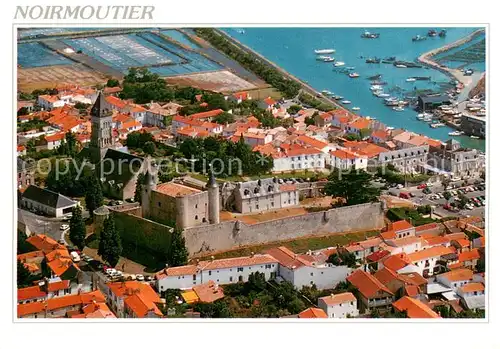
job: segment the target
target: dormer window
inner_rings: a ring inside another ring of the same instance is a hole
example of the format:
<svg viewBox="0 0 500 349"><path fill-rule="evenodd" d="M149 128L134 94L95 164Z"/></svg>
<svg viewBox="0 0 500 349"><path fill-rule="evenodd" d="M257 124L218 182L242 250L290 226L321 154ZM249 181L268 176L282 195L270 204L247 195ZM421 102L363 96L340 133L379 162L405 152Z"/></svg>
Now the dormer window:
<svg viewBox="0 0 500 349"><path fill-rule="evenodd" d="M259 189L257 186L254 190L254 194L258 194L260 190Z"/></svg>
<svg viewBox="0 0 500 349"><path fill-rule="evenodd" d="M272 192L273 190L273 186L269 185L271 186L268 186L268 192Z"/></svg>
<svg viewBox="0 0 500 349"><path fill-rule="evenodd" d="M244 190L244 195L246 196L250 194L250 191L247 189Z"/></svg>

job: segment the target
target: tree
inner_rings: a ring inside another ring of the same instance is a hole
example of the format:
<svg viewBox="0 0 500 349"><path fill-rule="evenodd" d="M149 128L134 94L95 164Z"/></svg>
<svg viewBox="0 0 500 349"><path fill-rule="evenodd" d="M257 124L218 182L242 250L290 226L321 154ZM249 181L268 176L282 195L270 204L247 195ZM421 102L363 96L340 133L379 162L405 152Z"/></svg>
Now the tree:
<svg viewBox="0 0 500 349"><path fill-rule="evenodd" d="M119 81L116 79L108 79L107 83L106 84L107 87L115 87L119 86Z"/></svg>
<svg viewBox="0 0 500 349"><path fill-rule="evenodd" d="M18 230L17 241L17 254L21 254L29 252L33 250L33 248L31 244L30 244L26 241L27 237L25 233L20 230Z"/></svg>
<svg viewBox="0 0 500 349"><path fill-rule="evenodd" d="M302 106L295 104L293 105L291 105L287 110L288 113L292 115L298 113L302 108Z"/></svg>
<svg viewBox="0 0 500 349"><path fill-rule="evenodd" d="M247 286L249 290L249 291L253 291L260 292L266 289L266 286L265 273L256 272L255 273L251 273L249 276L248 281L245 286Z"/></svg>
<svg viewBox="0 0 500 349"><path fill-rule="evenodd" d="M145 183L145 177L144 173L139 173L138 177L137 177L135 193L134 194L134 201L137 202L141 203L142 201L142 190Z"/></svg>
<svg viewBox="0 0 500 349"><path fill-rule="evenodd" d="M465 206L469 201L469 200L464 194L460 193L459 192L457 204L458 208L463 209L465 208Z"/></svg>
<svg viewBox="0 0 500 349"><path fill-rule="evenodd" d="M361 138L358 134L352 133L350 133L346 135L345 134L344 138L349 141L360 141L361 139Z"/></svg>
<svg viewBox="0 0 500 349"><path fill-rule="evenodd" d="M214 118L214 121L219 124L229 124L234 122L235 120L234 115L226 112L225 112L218 115Z"/></svg>
<svg viewBox="0 0 500 349"><path fill-rule="evenodd" d="M75 206L72 210L72 216L69 224L70 228L69 235L71 241L75 245L81 250L85 247L86 229L84 221L82 215L82 210L80 206Z"/></svg>
<svg viewBox="0 0 500 349"><path fill-rule="evenodd" d="M122 250L121 240L120 236L115 227L114 218L111 216L105 219L101 233L99 238L98 255L102 257L103 260L113 267L118 263Z"/></svg>
<svg viewBox="0 0 500 349"><path fill-rule="evenodd" d="M188 252L185 243L185 239L182 233L182 230L175 228L172 234L171 239L171 244L170 249L169 258L168 258L170 266L174 267L177 266L181 266L187 264L188 258Z"/></svg>
<svg viewBox="0 0 500 349"><path fill-rule="evenodd" d="M449 201L452 196L452 194L450 192L446 191L443 193L443 195L447 202Z"/></svg>
<svg viewBox="0 0 500 349"><path fill-rule="evenodd" d="M306 118L305 116L304 123L307 125L315 125L315 119L312 117L307 116Z"/></svg>
<svg viewBox="0 0 500 349"><path fill-rule="evenodd" d="M154 143L155 142L149 141L145 143L143 147L144 152L150 155L152 155L154 154L156 150L156 147Z"/></svg>
<svg viewBox="0 0 500 349"><path fill-rule="evenodd" d="M330 174L328 183L325 186L324 191L326 195L330 195L335 198L345 198L345 205L353 205L377 201L380 194L380 189L372 186L371 183L372 176L368 173L362 170L359 171L355 170L351 170L346 173L340 173L339 171L335 171Z"/></svg>
<svg viewBox="0 0 500 349"><path fill-rule="evenodd" d="M18 288L21 288L26 287L31 285L32 281L34 281L34 277L31 273L24 265L19 259L17 262L17 284Z"/></svg>
<svg viewBox="0 0 500 349"><path fill-rule="evenodd" d="M87 180L87 186L85 194L85 199L86 207L88 210L92 218L93 216L93 211L98 207L102 206L103 202L103 196L102 191L101 184L98 178L97 178L95 174L89 176Z"/></svg>

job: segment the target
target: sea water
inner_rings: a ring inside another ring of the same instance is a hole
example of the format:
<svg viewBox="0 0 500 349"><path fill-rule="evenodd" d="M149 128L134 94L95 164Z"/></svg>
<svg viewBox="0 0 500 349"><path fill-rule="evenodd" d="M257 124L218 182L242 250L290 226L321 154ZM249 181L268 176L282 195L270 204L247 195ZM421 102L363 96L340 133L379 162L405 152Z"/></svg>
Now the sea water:
<svg viewBox="0 0 500 349"><path fill-rule="evenodd" d="M470 27L444 28L399 27L385 28L277 28L254 28L244 28L244 33L233 28L224 28L226 32L318 90L328 90L351 101L350 107L360 107L359 114L376 118L388 126L405 129L437 139L445 141L451 138L448 133L455 130L448 127L432 128L425 122L416 120L417 113L410 107L399 113L384 105L383 100L372 95L368 78L377 74L382 74L382 80L388 83L384 87L385 92L397 97L395 90L411 91L416 88L437 90L449 86L450 78L437 70L425 68L398 68L391 64L365 64L366 59L372 57L384 58L394 56L399 60L415 61L418 56L433 49L438 48L464 37L477 29ZM315 49L327 49L332 48L337 51L331 55L338 61L346 62L342 68L355 67L353 71L359 74L359 78L351 78L346 74L337 72L341 68L334 68L333 64L316 60ZM447 35L443 38L438 36L414 43L411 38L417 35L426 36L429 29L447 29ZM463 146L485 150L485 141L462 136L456 138ZM405 82L411 76L431 76L431 81ZM379 39L365 39L360 36L366 30L380 34ZM474 63L473 69L485 71L485 65Z"/></svg>

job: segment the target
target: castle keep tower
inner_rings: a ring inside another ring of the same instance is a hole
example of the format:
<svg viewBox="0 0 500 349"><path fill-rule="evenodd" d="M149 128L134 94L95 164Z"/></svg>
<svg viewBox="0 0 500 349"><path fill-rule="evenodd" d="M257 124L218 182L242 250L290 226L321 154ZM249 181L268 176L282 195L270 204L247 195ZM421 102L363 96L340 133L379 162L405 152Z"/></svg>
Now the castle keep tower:
<svg viewBox="0 0 500 349"><path fill-rule="evenodd" d="M151 195L152 191L156 189L156 181L155 176L151 174L149 170L147 170L142 188L141 197L141 202L142 216L143 218L147 218L150 214L150 207Z"/></svg>
<svg viewBox="0 0 500 349"><path fill-rule="evenodd" d="M114 141L112 125L112 112L109 107L102 92L100 92L91 110L91 125L92 129L91 134L90 149L93 162L98 162L103 159L108 149L114 147Z"/></svg>
<svg viewBox="0 0 500 349"><path fill-rule="evenodd" d="M219 187L215 179L212 168L210 171L210 176L209 180L207 184L208 196L208 208L209 224L218 224L220 221L220 210L219 191Z"/></svg>

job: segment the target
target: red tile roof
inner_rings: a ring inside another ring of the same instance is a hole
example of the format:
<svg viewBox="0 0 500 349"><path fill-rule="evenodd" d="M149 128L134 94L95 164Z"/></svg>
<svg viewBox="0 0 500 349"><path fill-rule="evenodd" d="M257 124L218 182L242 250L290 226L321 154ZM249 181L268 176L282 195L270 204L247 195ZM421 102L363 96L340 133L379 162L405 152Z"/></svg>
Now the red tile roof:
<svg viewBox="0 0 500 349"><path fill-rule="evenodd" d="M328 143L324 142L308 136L304 135L301 135L297 137L296 141L300 143L314 147L318 149L323 149L323 148L328 146Z"/></svg>
<svg viewBox="0 0 500 349"><path fill-rule="evenodd" d="M42 298L46 297L47 293L40 288L41 287L37 285L37 286L26 287L24 288L18 289L17 294L17 298L18 302L21 301L38 298Z"/></svg>
<svg viewBox="0 0 500 349"><path fill-rule="evenodd" d="M305 310L298 314L298 317L301 318L328 318L327 314L321 309L317 308L312 308L312 307Z"/></svg>
<svg viewBox="0 0 500 349"><path fill-rule="evenodd" d="M393 303L394 308L399 311L406 311L409 318L440 318L440 316L425 304L419 300L406 296Z"/></svg>
<svg viewBox="0 0 500 349"><path fill-rule="evenodd" d="M447 254L453 253L454 252L447 247L446 247L439 245L440 246L436 246L416 252L409 254L408 257L411 261L412 263L426 259L440 257Z"/></svg>
<svg viewBox="0 0 500 349"><path fill-rule="evenodd" d="M401 253L403 254L396 255L392 255L383 261L383 265L388 268L397 272L399 270L405 267L410 264L408 257L405 253Z"/></svg>
<svg viewBox="0 0 500 349"><path fill-rule="evenodd" d="M410 223L405 220L399 220L401 221L392 222L390 225L391 229L397 232L408 229L413 228L413 227Z"/></svg>
<svg viewBox="0 0 500 349"><path fill-rule="evenodd" d="M53 250L59 248L65 248L53 239L43 234L35 234L37 235L33 235L26 239L26 241L37 249L43 251L44 253L48 253Z"/></svg>
<svg viewBox="0 0 500 349"><path fill-rule="evenodd" d="M318 301L323 300L326 304L330 306L348 302L356 302L356 297L350 292L345 292L343 293L337 294L333 294L329 296L318 298Z"/></svg>
<svg viewBox="0 0 500 349"><path fill-rule="evenodd" d="M393 295L391 291L377 279L372 275L362 270L357 269L354 273L347 277L347 279L352 285L356 287L363 296L368 299L376 296L378 292L384 292Z"/></svg>
<svg viewBox="0 0 500 349"><path fill-rule="evenodd" d="M463 293L476 292L480 292L485 290L485 288L483 284L481 283L468 283L460 288L460 289Z"/></svg>
<svg viewBox="0 0 500 349"><path fill-rule="evenodd" d="M480 258L480 254L478 249L477 248L469 251L463 252L458 255L458 258L459 262L463 262L468 261L477 260Z"/></svg>
<svg viewBox="0 0 500 349"><path fill-rule="evenodd" d="M457 281L472 280L473 275L473 271L469 269L456 269L439 275L439 277L445 278L446 279L451 282Z"/></svg>
<svg viewBox="0 0 500 349"><path fill-rule="evenodd" d="M216 109L210 111L192 114L188 116L189 118L197 120L211 118L223 113L224 111L221 109Z"/></svg>
<svg viewBox="0 0 500 349"><path fill-rule="evenodd" d="M106 102L107 102L112 105L119 109L122 109L126 107L127 103L121 99L117 97L113 96L110 95L105 97Z"/></svg>

